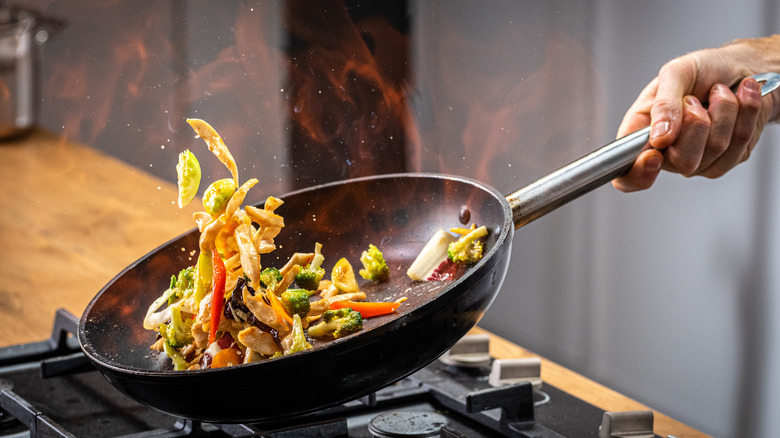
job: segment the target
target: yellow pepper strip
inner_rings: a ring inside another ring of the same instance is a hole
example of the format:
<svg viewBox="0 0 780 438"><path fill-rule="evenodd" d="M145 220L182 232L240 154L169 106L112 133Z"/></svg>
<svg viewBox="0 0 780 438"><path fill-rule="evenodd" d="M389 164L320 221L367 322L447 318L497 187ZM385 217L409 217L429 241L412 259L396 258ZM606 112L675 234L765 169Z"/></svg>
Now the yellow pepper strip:
<svg viewBox="0 0 780 438"><path fill-rule="evenodd" d="M472 223L471 227L467 228L458 227L450 228L449 232L457 233L455 234L465 235L472 231L476 229L476 224Z"/></svg>

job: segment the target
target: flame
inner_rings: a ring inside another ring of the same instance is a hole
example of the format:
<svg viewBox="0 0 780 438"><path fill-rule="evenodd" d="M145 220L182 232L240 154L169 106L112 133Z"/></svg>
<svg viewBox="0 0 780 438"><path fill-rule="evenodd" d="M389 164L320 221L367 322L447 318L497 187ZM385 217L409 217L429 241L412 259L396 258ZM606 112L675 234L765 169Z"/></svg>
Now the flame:
<svg viewBox="0 0 780 438"><path fill-rule="evenodd" d="M48 42L44 56L43 106L48 126L61 129L64 137L99 148L170 180L176 153L195 142L184 121L187 116L202 117L218 128L240 164L259 177L266 195L338 179L411 170L449 173L471 177L496 185L509 174L548 171L580 155L573 141L592 135L596 129L591 103L580 87L597 83L587 43L536 25L531 18L521 24L498 20L487 35L472 32L472 17L447 4L420 6L361 4L336 0L312 2L289 0L278 6L268 2L240 2L233 8L214 8L191 2L164 3L162 8L137 8L129 0L116 0L98 3L83 1L47 3L43 12L66 17L68 31ZM520 58L507 62L497 50L514 42L521 47L531 41L540 45L512 52ZM224 168L209 161L202 163L206 180L224 177ZM435 8L433 15L414 21L425 8Z"/></svg>
<svg viewBox="0 0 780 438"><path fill-rule="evenodd" d="M449 173L471 177L506 190L514 190L576 158L588 147L583 140L596 132L595 114L596 76L592 55L585 42L576 40L564 31L556 30L546 22L539 22L532 13L526 19L523 8L508 5L489 8L474 5L468 12L445 6L426 12L437 19L426 22L418 55L424 68L417 69L419 86L426 95L424 108L431 113L423 115L433 122L417 123L421 144L410 151L410 167L424 171Z"/></svg>
<svg viewBox="0 0 780 438"><path fill-rule="evenodd" d="M407 65L408 53L408 36L378 15L355 21L341 2L335 1L314 3L296 0L287 2L285 21L292 39L289 52L287 97L289 101L288 113L293 127L291 154L298 187L360 176L404 171L406 167L405 152L410 120L406 98L406 89L409 73Z"/></svg>

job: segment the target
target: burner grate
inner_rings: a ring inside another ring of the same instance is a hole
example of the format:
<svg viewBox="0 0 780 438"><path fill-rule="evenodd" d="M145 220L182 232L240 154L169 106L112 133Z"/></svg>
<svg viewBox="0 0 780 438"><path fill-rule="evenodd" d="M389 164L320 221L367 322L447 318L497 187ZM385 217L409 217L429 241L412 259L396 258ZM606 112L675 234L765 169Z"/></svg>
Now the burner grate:
<svg viewBox="0 0 780 438"><path fill-rule="evenodd" d="M599 437L599 427L605 412L545 383L543 390L535 390L530 382L493 387L489 381L492 363L488 362L477 367L464 368L437 361L406 378L358 400L294 419L251 424L210 424L175 418L142 405L121 393L103 378L81 352L74 336L78 328L78 320L66 311L58 310L50 340L0 349L0 437L94 437L153 438L194 437L242 438L248 437L285 438L372 438L380 428L371 426L372 421L383 416L402 417L409 412L432 418L447 417L447 423L437 421L437 429L425 436L460 438L480 438L498 436L521 438Z"/></svg>

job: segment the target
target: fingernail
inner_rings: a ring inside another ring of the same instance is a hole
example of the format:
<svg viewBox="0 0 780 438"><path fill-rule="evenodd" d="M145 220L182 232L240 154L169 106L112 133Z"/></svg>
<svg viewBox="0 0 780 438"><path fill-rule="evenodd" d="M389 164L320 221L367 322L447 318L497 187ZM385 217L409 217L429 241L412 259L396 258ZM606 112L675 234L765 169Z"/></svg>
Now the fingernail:
<svg viewBox="0 0 780 438"><path fill-rule="evenodd" d="M663 160L660 156L656 155L649 157L645 163L645 170L650 173L656 173L660 171L662 166Z"/></svg>
<svg viewBox="0 0 780 438"><path fill-rule="evenodd" d="M650 139L654 139L666 135L670 130L670 123L667 121L659 121L654 124L651 131Z"/></svg>
<svg viewBox="0 0 780 438"><path fill-rule="evenodd" d="M746 89L752 92L760 92L760 87L758 82L753 79L748 79L750 80L745 81L744 85L745 89Z"/></svg>
<svg viewBox="0 0 780 438"><path fill-rule="evenodd" d="M722 84L716 84L713 86L713 90L722 93L726 93L731 91L728 87Z"/></svg>
<svg viewBox="0 0 780 438"><path fill-rule="evenodd" d="M692 96L688 96L685 100L686 104L690 106L695 107L700 105L699 100Z"/></svg>

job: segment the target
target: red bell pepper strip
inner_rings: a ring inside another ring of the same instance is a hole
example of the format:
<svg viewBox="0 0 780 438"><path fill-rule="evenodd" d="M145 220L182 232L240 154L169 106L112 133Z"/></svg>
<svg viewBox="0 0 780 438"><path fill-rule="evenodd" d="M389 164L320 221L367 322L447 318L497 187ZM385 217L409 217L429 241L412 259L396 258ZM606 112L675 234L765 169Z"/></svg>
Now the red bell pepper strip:
<svg viewBox="0 0 780 438"><path fill-rule="evenodd" d="M209 344L213 343L216 339L216 335L223 310L226 278L226 268L216 249L212 247L212 261L213 269L212 282L213 286L209 333Z"/></svg>
<svg viewBox="0 0 780 438"><path fill-rule="evenodd" d="M400 305L402 303L396 302L364 302L362 301L358 302L346 300L341 301L336 301L330 304L330 309L334 310L340 308L351 308L360 313L363 318L365 318L382 315L393 313Z"/></svg>

